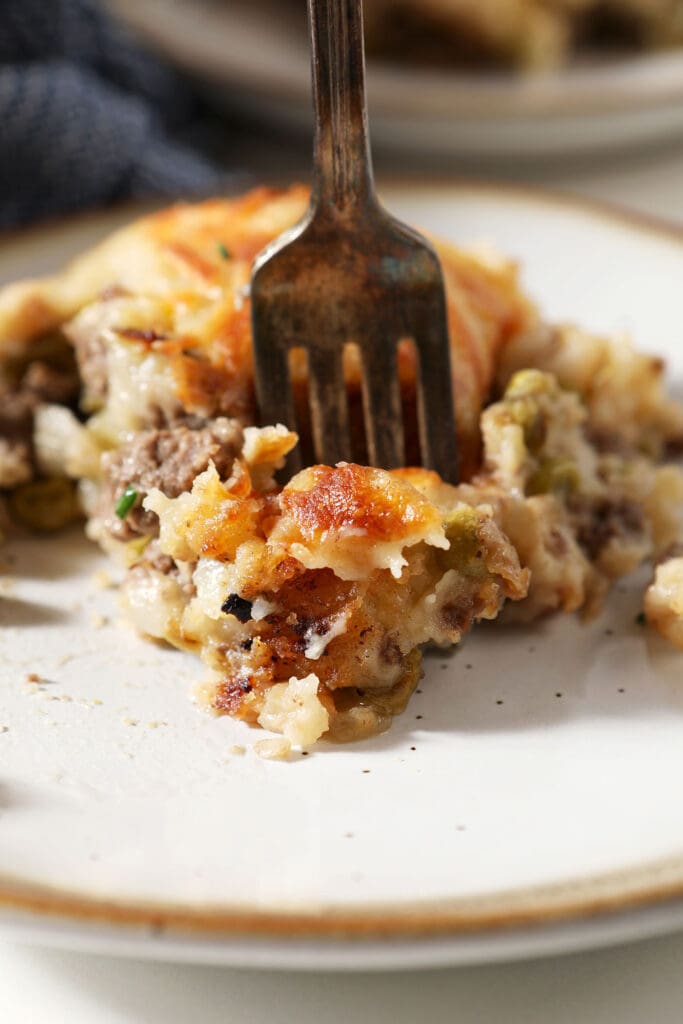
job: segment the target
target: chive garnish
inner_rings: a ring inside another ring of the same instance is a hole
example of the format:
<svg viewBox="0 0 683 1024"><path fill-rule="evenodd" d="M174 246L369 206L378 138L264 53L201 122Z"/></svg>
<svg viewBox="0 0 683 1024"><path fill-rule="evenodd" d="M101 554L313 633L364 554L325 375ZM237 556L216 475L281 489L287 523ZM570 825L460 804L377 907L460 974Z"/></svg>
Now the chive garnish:
<svg viewBox="0 0 683 1024"><path fill-rule="evenodd" d="M217 248L218 252L222 259L226 260L230 259L230 252L227 247L224 243L218 243Z"/></svg>
<svg viewBox="0 0 683 1024"><path fill-rule="evenodd" d="M125 519L127 515L137 500L138 494L137 490L133 487L129 485L121 495L115 507L115 513L121 520Z"/></svg>

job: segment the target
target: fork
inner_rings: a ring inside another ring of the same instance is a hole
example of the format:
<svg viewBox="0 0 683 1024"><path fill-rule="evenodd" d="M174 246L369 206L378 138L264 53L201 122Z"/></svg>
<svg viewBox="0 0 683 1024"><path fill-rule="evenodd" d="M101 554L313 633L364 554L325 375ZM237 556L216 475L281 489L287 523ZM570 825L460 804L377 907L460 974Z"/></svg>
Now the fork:
<svg viewBox="0 0 683 1024"><path fill-rule="evenodd" d="M251 293L256 395L263 422L281 422L294 430L296 421L289 362L291 349L306 350L312 441L316 460L332 465L352 458L349 412L344 373L344 347L355 342L360 354L362 403L369 464L389 469L405 466L405 444L398 364L398 341L413 339L417 357L417 416L422 464L452 483L457 479L456 440L445 293L440 263L432 246L421 236L382 210L375 193L368 135L365 88L362 0L308 0L315 124L313 180L310 205L302 220L259 254L252 270ZM302 467L299 447L291 455L285 470L290 475Z"/></svg>

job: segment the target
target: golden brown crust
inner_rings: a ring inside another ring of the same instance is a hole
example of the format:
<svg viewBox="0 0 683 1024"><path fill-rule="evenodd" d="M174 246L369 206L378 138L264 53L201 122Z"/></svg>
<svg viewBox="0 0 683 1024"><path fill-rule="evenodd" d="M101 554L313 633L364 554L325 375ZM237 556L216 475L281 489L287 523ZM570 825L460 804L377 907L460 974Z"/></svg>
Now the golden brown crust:
<svg viewBox="0 0 683 1024"><path fill-rule="evenodd" d="M405 539L417 530L429 530L440 527L441 521L436 510L426 502L421 502L412 487L407 487L381 471L348 463L342 463L335 467L317 465L304 470L284 490L280 499L281 509L305 540L316 543L320 541L323 533L349 531L362 537L364 543Z"/></svg>

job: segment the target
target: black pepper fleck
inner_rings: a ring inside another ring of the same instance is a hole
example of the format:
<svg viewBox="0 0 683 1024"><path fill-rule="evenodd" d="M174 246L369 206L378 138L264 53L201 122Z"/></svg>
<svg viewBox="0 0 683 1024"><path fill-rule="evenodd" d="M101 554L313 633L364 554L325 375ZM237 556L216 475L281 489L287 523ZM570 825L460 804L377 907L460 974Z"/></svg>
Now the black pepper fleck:
<svg viewBox="0 0 683 1024"><path fill-rule="evenodd" d="M417 715L415 716L416 720L420 720L424 717L421 715Z"/></svg>
<svg viewBox="0 0 683 1024"><path fill-rule="evenodd" d="M411 746L410 749L412 751L416 751L416 747L415 746Z"/></svg>
<svg viewBox="0 0 683 1024"><path fill-rule="evenodd" d="M245 623L251 620L252 603L234 593L228 596L221 606L222 613L233 615L240 623Z"/></svg>
<svg viewBox="0 0 683 1024"><path fill-rule="evenodd" d="M496 699L496 703L497 705L501 705L504 703L502 699L498 699L497 701Z"/></svg>
<svg viewBox="0 0 683 1024"><path fill-rule="evenodd" d="M556 698L560 698L563 696L562 692L556 692L555 695Z"/></svg>

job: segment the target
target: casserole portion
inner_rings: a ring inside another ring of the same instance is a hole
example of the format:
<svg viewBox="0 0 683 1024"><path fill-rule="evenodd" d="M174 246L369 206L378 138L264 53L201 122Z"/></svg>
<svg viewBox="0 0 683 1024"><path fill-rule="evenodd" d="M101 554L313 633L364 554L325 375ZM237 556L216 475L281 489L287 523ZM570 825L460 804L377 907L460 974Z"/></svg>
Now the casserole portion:
<svg viewBox="0 0 683 1024"><path fill-rule="evenodd" d="M145 635L197 653L206 667L198 697L208 708L283 734L283 743L308 746L322 736L346 741L381 732L405 706L419 679L422 648L456 646L478 620L497 618L527 622L558 611L595 615L613 583L647 561L656 568L644 601L644 618L676 645L683 646L683 474L669 459L683 451L683 408L666 395L664 364L619 338L601 338L572 326L546 324L519 288L515 266L494 254L466 253L437 241L446 281L462 481L456 488L421 468L385 471L364 466L362 432L357 437L355 462L309 467L282 486L275 478L298 435L281 425L257 425L252 376L249 279L255 253L303 214L309 193L297 187L284 191L259 189L241 198L172 207L125 227L53 277L21 282L0 290L0 492L5 526L49 531L85 517L87 533L124 568L121 596L131 622ZM398 354L408 439L415 443L414 349L406 340ZM295 350L292 363L304 454L307 444L306 361ZM361 422L358 366L351 346L347 368L351 417Z"/></svg>

